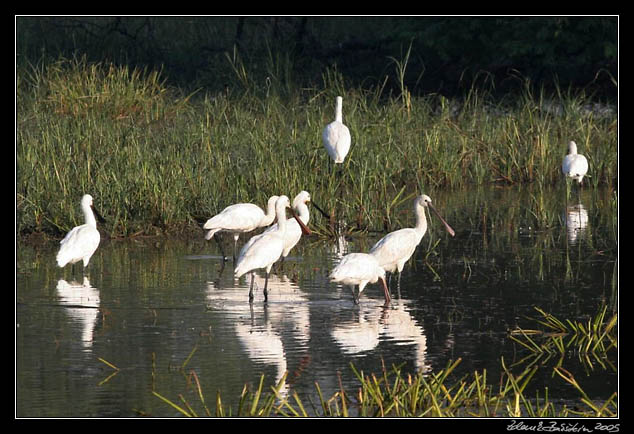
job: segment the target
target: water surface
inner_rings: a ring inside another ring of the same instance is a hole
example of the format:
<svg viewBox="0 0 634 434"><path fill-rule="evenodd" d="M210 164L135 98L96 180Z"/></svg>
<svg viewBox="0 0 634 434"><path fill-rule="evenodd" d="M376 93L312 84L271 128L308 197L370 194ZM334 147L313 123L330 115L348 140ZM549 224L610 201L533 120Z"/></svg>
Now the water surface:
<svg viewBox="0 0 634 434"><path fill-rule="evenodd" d="M262 302L263 273L257 276L254 303L248 304L248 278L233 279L231 261L223 268L218 246L202 239L189 241L142 239L127 241L103 240L85 277L80 270L60 269L55 266L56 245L36 246L18 245L16 285L16 416L21 417L88 417L179 416L178 412L152 394L153 389L179 404L179 393L195 406L199 403L190 372L195 372L212 412L217 390L226 406L235 406L244 385L256 388L263 373L267 388L288 372L283 393L298 392L310 412L310 402L318 406L315 381L328 398L342 385L353 392L359 386L349 364L369 374L396 365L406 372L436 372L461 357L457 375L486 370L489 379L499 378L501 357L521 371L527 352L509 339L508 332L516 327L535 328L536 306L563 319L588 320L604 305L617 309L616 219L611 192L587 192L566 204L558 193L501 189L487 192L461 192L439 196L435 203L456 231L456 238L449 237L432 215L431 228L404 271L398 287L396 277L390 280L393 302L385 307L381 287L370 284L356 306L349 288L330 283L326 276L344 253L368 250L382 234L328 241L305 238L269 280L269 303ZM564 361L592 399L606 399L617 390L617 370L585 365L574 355ZM549 395L577 401L578 393L554 375L547 362L534 381L535 388L549 387ZM399 215L399 221L414 225L409 205Z"/></svg>

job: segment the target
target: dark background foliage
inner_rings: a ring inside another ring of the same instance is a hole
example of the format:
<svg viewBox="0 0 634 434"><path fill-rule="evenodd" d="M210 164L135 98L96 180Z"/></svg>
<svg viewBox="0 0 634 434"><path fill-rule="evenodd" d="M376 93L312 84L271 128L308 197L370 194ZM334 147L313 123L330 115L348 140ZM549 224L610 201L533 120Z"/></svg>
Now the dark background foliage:
<svg viewBox="0 0 634 434"><path fill-rule="evenodd" d="M296 86L310 86L321 81L325 68L336 68L349 86L399 88L394 72L396 62L402 62L410 51L404 78L406 86L412 94L435 92L452 97L474 86L486 86L495 93L511 92L522 81L545 88L585 88L601 98L612 100L616 98L618 50L618 16L588 17L533 17L525 16L503 17L328 17L260 16L226 17L81 17L16 17L16 41L17 61L35 63L65 57L86 56L89 61L106 61L162 70L169 83L188 89L200 87L215 91L238 84L230 62L238 55L254 80L265 80L272 70L271 65L290 65L290 70L283 73L291 76Z"/></svg>

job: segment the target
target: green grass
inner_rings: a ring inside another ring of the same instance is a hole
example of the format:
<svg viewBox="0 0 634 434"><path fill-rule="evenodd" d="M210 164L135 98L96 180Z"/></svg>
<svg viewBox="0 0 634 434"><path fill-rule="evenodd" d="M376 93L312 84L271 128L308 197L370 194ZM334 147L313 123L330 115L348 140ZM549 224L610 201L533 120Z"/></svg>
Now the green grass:
<svg viewBox="0 0 634 434"><path fill-rule="evenodd" d="M227 417L450 417L613 417L617 415L618 402L616 393L603 402L590 399L575 377L561 366L553 368L558 377L575 388L579 396L578 400L570 399L564 403L556 397L549 396L548 388L540 392L528 392L531 381L538 370L537 366L528 367L519 372L512 372L502 358L501 363L503 372L497 385L491 384L486 370L457 378L452 372L461 363L459 359L449 363L446 368L431 374L405 373L397 365L388 370L384 365L379 374L367 374L351 365L351 370L359 382L356 390L345 390L342 386L330 396L324 396L318 382L314 383L319 402L302 399L295 390L286 395L281 393L286 375L268 390L264 388L265 376L261 375L257 387L251 391L246 384L241 391L236 409L223 404L220 391L216 392L215 411L206 404L205 394L194 371L190 372L187 380L194 390L195 402L178 393L178 403L153 389L152 394L183 416L192 417L204 416Z"/></svg>
<svg viewBox="0 0 634 434"><path fill-rule="evenodd" d="M382 86L368 89L349 89L336 69L324 71L322 84L305 88L294 82L285 59L272 56L268 62L269 78L263 83L257 82L236 53L226 55L238 84L229 91L213 94L200 90L189 95L167 85L160 72L75 59L17 67L17 233L43 232L57 238L81 220L78 203L82 194L90 193L108 221L102 228L110 237L126 237L142 234L174 234L199 228L200 223L231 203L253 202L263 206L269 194L293 195L307 189L315 201L359 229L390 227L394 222L393 209L420 192L498 184L552 186L561 182L560 165L569 140L574 139L590 162L589 186L614 186L617 178L617 141L616 114L603 117L582 108L594 101L583 92L562 92L550 97L526 84L521 94L494 102L486 90L473 89L460 101L449 100L440 95L412 96L404 86L399 95L385 94ZM344 121L351 129L353 144L340 178L334 171L321 142L321 130L333 117L335 95L344 96ZM332 231L326 221L314 220L316 233L329 237ZM406 59L394 61L397 76L408 66Z"/></svg>

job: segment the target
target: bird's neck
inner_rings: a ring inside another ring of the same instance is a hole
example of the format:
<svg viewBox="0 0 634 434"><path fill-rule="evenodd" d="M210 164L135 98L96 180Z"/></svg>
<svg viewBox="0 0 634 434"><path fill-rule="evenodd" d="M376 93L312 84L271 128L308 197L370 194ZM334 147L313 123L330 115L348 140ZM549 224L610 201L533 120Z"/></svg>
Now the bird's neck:
<svg viewBox="0 0 634 434"><path fill-rule="evenodd" d="M278 213L277 218L278 232L284 234L284 233L286 229L286 218L285 211L281 212L283 213Z"/></svg>
<svg viewBox="0 0 634 434"><path fill-rule="evenodd" d="M427 228L427 220L425 210L425 208L421 206L416 206L415 212L416 214L416 224L415 228L417 232L424 234L426 232Z"/></svg>
<svg viewBox="0 0 634 434"><path fill-rule="evenodd" d="M278 228L278 232L283 234L285 232L286 228L286 210L284 206L276 206L276 211L275 216L276 214Z"/></svg>
<svg viewBox="0 0 634 434"><path fill-rule="evenodd" d="M83 207L83 212L85 220L85 223L92 227L96 228L96 219L93 212L92 211L91 206L87 205Z"/></svg>
<svg viewBox="0 0 634 434"><path fill-rule="evenodd" d="M337 100L335 114L335 121L342 123L342 102L341 100Z"/></svg>
<svg viewBox="0 0 634 434"><path fill-rule="evenodd" d="M261 226L269 226L275 220L276 214L275 204L271 204L267 206L267 211L263 219Z"/></svg>
<svg viewBox="0 0 634 434"><path fill-rule="evenodd" d="M309 220L309 214L310 214L307 206L304 202L296 207L295 208L297 216L300 218L305 225L308 224Z"/></svg>

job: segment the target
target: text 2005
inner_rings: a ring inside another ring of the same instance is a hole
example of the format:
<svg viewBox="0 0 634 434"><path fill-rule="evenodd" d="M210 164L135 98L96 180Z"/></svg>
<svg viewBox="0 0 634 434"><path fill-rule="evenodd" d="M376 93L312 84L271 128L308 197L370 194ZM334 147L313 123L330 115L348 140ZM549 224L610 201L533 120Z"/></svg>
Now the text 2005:
<svg viewBox="0 0 634 434"><path fill-rule="evenodd" d="M620 424L609 424L597 423L594 428L596 431L600 431L604 432L613 433L619 432L620 428Z"/></svg>

